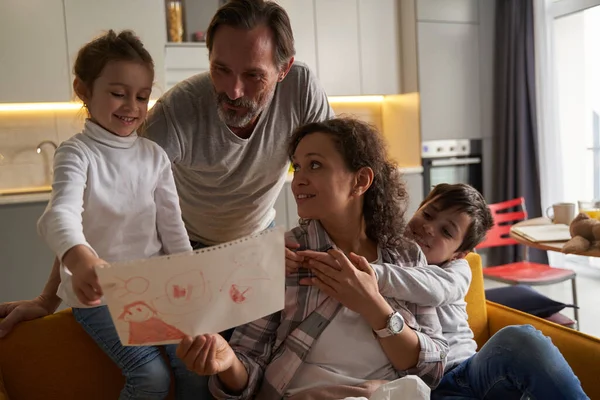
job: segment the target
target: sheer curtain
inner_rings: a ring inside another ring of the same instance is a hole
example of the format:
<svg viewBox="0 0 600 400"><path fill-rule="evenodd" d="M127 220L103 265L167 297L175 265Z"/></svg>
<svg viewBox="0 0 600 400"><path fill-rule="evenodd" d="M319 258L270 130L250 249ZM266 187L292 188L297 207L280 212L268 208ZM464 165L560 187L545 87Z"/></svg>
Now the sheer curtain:
<svg viewBox="0 0 600 400"><path fill-rule="evenodd" d="M553 46L554 31L553 33L554 20L552 9L553 0L533 0L534 12L534 26L537 114L538 161L540 174L541 204L543 210L555 203L563 201L565 197L563 181L563 163L561 151L561 138L558 130L559 124L557 101L557 90ZM560 265L564 260L564 255L553 252L548 252L550 265Z"/></svg>

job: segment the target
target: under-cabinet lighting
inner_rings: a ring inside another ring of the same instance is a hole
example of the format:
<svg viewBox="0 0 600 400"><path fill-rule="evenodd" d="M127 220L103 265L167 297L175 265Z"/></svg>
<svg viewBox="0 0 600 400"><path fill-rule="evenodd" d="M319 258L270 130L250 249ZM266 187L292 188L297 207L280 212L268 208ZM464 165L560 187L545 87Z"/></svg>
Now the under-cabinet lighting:
<svg viewBox="0 0 600 400"><path fill-rule="evenodd" d="M0 103L0 112L8 112L31 111L55 111L76 110L80 110L84 105L80 102L49 102L45 103ZM156 100L150 100L147 107L151 108L155 104Z"/></svg>
<svg viewBox="0 0 600 400"><path fill-rule="evenodd" d="M328 97L329 103L372 103L381 102L384 100L384 96L333 96Z"/></svg>
<svg viewBox="0 0 600 400"><path fill-rule="evenodd" d="M4 112L23 111L49 111L72 110L76 110L81 109L83 103L71 102L67 102L55 103L49 102L47 103L0 103L0 111Z"/></svg>
<svg viewBox="0 0 600 400"><path fill-rule="evenodd" d="M46 102L44 103L0 103L0 112L38 111L53 111L76 110L80 110L84 105L80 102ZM332 96L328 98L329 102L334 104L345 103L375 103L384 101L384 96ZM150 100L147 107L151 108L156 102L156 100Z"/></svg>

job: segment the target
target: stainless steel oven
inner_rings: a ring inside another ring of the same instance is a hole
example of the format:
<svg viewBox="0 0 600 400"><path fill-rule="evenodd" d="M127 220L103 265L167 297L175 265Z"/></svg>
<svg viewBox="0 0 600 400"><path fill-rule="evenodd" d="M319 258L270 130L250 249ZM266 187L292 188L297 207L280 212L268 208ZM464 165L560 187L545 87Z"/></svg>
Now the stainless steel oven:
<svg viewBox="0 0 600 400"><path fill-rule="evenodd" d="M474 187L483 194L482 169L482 141L479 139L468 140L460 139L458 140L442 140L426 141L422 142L423 187L425 197L429 193L432 187L440 183L465 183Z"/></svg>

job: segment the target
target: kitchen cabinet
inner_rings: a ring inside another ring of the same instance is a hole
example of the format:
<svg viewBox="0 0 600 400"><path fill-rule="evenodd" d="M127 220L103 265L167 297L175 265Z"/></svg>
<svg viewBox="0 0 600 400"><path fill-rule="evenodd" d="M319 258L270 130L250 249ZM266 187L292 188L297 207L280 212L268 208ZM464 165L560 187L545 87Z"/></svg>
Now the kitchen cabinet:
<svg viewBox="0 0 600 400"><path fill-rule="evenodd" d="M288 179L285 183L277 199L274 207L276 212L275 223L279 226L283 226L287 232L298 225L299 218L297 212L297 207L291 188L291 179Z"/></svg>
<svg viewBox="0 0 600 400"><path fill-rule="evenodd" d="M419 83L421 106L421 140L462 139L482 138L481 119L479 58L479 26L475 24L428 22L417 22L419 73Z"/></svg>
<svg viewBox="0 0 600 400"><path fill-rule="evenodd" d="M105 0L101 1L89 0L64 0L66 29L66 37L69 66L72 66L79 50L85 43L111 29L117 32L126 29L133 30L140 39L154 60L155 68L155 89L151 98L158 98L165 89L165 75L164 56L166 40L166 28L165 5L164 0Z"/></svg>
<svg viewBox="0 0 600 400"><path fill-rule="evenodd" d="M53 254L37 233L37 221L42 214L47 204L47 200L43 202L0 205L0 219L1 223L0 232L0 303L15 300L30 299L40 294L51 271L54 258Z"/></svg>
<svg viewBox="0 0 600 400"><path fill-rule="evenodd" d="M209 71L210 67L209 62L208 49L205 44L193 43L185 44L168 44L165 50L165 90L168 90L177 83L199 73Z"/></svg>
<svg viewBox="0 0 600 400"><path fill-rule="evenodd" d="M317 62L316 41L315 20L314 16L315 8L315 4L314 0L276 0L277 3L286 10L291 24L294 37L296 54L295 59L304 63L315 73L317 72Z"/></svg>
<svg viewBox="0 0 600 400"><path fill-rule="evenodd" d="M275 225L284 227L286 231L290 229L288 228L287 213L287 202L285 190L283 187L274 205L274 208L276 213L275 220ZM284 186L285 188L285 183Z"/></svg>
<svg viewBox="0 0 600 400"><path fill-rule="evenodd" d="M400 60L400 54L401 46L400 42L399 7L398 0L379 0L374 4L372 0L358 0L359 18L359 40L361 75L361 95L374 95L397 94L401 93L400 78L401 71Z"/></svg>
<svg viewBox="0 0 600 400"><path fill-rule="evenodd" d="M403 178L405 182L407 191L409 195L409 202L405 216L405 219L408 221L414 214L418 209L420 204L423 200L423 178L422 173L411 172L409 173L404 173Z"/></svg>
<svg viewBox="0 0 600 400"><path fill-rule="evenodd" d="M315 17L318 71L318 77L328 95L361 95L361 79L358 23L358 8L355 1L341 0L316 0L315 5Z"/></svg>
<svg viewBox="0 0 600 400"><path fill-rule="evenodd" d="M378 0L376 7L371 0L274 0L288 12L294 36L296 53L295 59L304 63L315 72L327 94L331 96L340 95L381 95L401 93L400 52L399 0ZM177 52L188 54L191 59L197 59L202 47L195 44L169 45L166 51L166 89L194 74L207 70L208 66L183 66L171 55Z"/></svg>
<svg viewBox="0 0 600 400"><path fill-rule="evenodd" d="M291 229L299 225L299 218L297 210L297 206L296 201L291 189L291 178L284 186L284 190L281 192L284 192L286 197L287 207L287 217L288 229Z"/></svg>
<svg viewBox="0 0 600 400"><path fill-rule="evenodd" d="M452 22L459 23L477 23L479 20L479 0L417 0L417 20L422 21Z"/></svg>
<svg viewBox="0 0 600 400"><path fill-rule="evenodd" d="M67 49L65 39L65 24L62 0L14 0L16 1L0 1L0 70L2 74L0 78L0 103L31 102L61 102L70 100L70 67L67 63ZM89 16L84 22L89 23Z"/></svg>
<svg viewBox="0 0 600 400"><path fill-rule="evenodd" d="M380 95L400 93L400 46L398 0L380 0L375 5L370 0L315 0L315 17L318 77L328 95Z"/></svg>
<svg viewBox="0 0 600 400"><path fill-rule="evenodd" d="M299 225L299 218L297 210L297 205L291 189L291 175L284 185L275 203L274 207L276 211L275 223L279 226L283 226L287 231ZM408 167L406 168L401 168L402 176L405 182L407 190L409 194L409 202L405 216L407 220L415 213L423 199L423 180L421 167Z"/></svg>

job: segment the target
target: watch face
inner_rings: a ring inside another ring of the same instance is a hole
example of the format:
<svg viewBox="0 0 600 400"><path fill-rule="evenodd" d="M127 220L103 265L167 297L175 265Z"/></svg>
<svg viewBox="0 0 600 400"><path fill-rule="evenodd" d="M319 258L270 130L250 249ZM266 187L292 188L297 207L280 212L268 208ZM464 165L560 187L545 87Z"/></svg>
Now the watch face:
<svg viewBox="0 0 600 400"><path fill-rule="evenodd" d="M403 323L402 317L398 314L394 314L390 319L390 330L395 333L402 331Z"/></svg>

